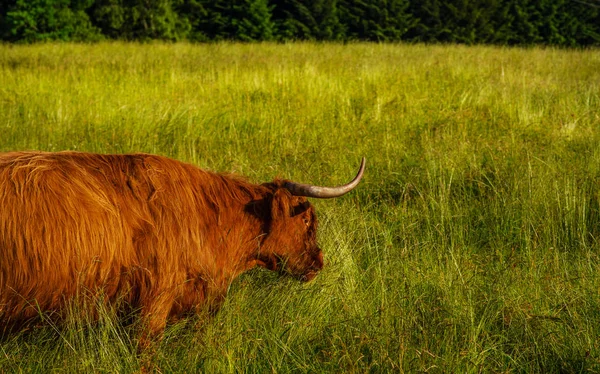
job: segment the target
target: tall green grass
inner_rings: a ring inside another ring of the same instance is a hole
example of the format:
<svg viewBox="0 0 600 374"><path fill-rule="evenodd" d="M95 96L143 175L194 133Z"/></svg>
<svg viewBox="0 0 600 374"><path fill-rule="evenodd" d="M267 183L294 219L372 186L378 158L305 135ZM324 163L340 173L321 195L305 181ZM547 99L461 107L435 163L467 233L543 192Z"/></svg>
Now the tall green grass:
<svg viewBox="0 0 600 374"><path fill-rule="evenodd" d="M45 324L0 340L0 372L134 372L149 359L159 372L541 372L600 372L600 51L419 45L335 44L147 44L0 46L0 150L81 150L97 152L149 152L162 154L214 170L237 172L258 183L280 176L306 182L334 185L350 179L364 154L369 162L363 183L347 197L315 202L320 218L319 240L326 255L326 268L312 283L304 284L260 270L243 275L233 285L223 309L212 319L200 316L169 327L152 358L137 355L134 328L122 325L108 310L98 322L73 319L62 325Z"/></svg>

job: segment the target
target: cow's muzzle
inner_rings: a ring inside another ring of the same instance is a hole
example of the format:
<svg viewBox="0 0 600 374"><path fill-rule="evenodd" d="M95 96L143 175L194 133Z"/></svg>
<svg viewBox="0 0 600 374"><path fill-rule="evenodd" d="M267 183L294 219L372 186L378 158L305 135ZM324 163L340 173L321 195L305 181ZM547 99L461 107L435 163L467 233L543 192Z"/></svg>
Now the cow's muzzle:
<svg viewBox="0 0 600 374"><path fill-rule="evenodd" d="M300 276L300 280L307 282L310 281L315 278L319 271L322 270L323 266L323 255L322 251L319 251L317 255L313 257L313 261L309 268L308 269L304 274Z"/></svg>

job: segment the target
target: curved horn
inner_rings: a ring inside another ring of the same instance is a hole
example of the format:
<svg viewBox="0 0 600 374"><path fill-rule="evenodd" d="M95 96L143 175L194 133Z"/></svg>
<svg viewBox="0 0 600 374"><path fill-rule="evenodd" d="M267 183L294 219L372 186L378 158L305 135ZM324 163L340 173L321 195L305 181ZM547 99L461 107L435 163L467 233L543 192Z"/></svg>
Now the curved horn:
<svg viewBox="0 0 600 374"><path fill-rule="evenodd" d="M336 187L325 187L299 183L289 181L285 183L284 187L288 189L294 196L303 196L317 198L333 198L341 196L349 192L359 184L364 172L366 159L363 156L359 170L355 178L347 184Z"/></svg>

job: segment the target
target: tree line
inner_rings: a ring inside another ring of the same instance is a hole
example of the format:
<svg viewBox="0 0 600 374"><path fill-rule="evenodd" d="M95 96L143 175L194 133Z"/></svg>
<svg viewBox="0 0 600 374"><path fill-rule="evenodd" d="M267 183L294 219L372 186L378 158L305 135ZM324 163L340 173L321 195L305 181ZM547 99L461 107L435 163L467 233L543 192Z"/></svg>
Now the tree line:
<svg viewBox="0 0 600 374"><path fill-rule="evenodd" d="M0 39L7 42L35 42L52 40L93 42L108 39L146 41L156 39L174 41L185 40L199 42L228 40L241 41L352 41L454 43L474 44L583 46L600 45L600 0L278 0L21 0L1 0L0 5Z"/></svg>

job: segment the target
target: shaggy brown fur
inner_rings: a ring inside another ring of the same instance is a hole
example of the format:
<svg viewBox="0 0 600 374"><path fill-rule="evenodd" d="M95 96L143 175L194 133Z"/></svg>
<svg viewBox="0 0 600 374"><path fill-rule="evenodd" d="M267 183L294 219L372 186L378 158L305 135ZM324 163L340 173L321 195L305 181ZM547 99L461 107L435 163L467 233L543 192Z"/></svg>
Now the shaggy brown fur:
<svg viewBox="0 0 600 374"><path fill-rule="evenodd" d="M229 285L239 274L256 266L287 272L305 280L311 280L323 266L322 253L316 243L316 220L314 209L306 198L293 196L282 186L284 181L255 185L234 176L210 173L188 164L150 154L108 155L71 152L50 153L38 152L0 153L0 326L15 326L37 315L40 311L61 314L68 303L82 294L99 296L110 303L123 299L130 306L139 309L150 336L160 333L168 322L207 304L217 307L225 296Z"/></svg>

